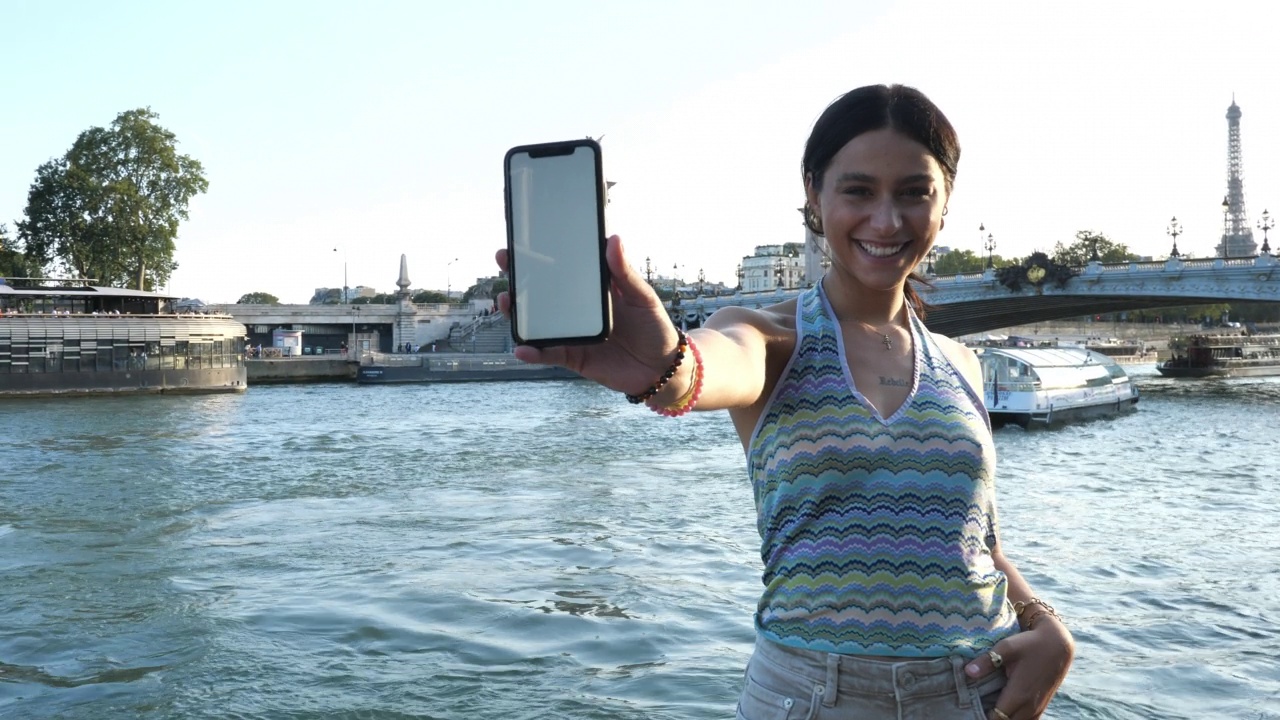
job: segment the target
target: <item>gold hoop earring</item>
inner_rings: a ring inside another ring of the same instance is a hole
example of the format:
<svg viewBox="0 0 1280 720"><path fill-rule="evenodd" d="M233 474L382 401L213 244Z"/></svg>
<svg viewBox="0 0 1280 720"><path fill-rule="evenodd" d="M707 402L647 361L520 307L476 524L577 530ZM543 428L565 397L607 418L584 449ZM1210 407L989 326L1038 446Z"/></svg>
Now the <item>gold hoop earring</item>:
<svg viewBox="0 0 1280 720"><path fill-rule="evenodd" d="M824 230L821 219L814 211L810 203L806 202L804 209L804 218L806 227L817 236L824 236Z"/></svg>
<svg viewBox="0 0 1280 720"><path fill-rule="evenodd" d="M941 215L945 217L947 215L949 208L945 205L944 208L941 214Z"/></svg>

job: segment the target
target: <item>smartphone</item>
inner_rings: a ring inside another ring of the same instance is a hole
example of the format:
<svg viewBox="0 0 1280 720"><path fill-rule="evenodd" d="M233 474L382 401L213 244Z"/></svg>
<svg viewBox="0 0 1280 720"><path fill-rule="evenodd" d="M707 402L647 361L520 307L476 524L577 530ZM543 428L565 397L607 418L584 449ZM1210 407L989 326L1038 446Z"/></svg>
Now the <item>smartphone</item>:
<svg viewBox="0 0 1280 720"><path fill-rule="evenodd" d="M512 336L516 343L539 347L600 342L608 336L611 324L610 277L605 256L605 186L600 145L589 139L518 146L508 151L504 160L509 289L512 306Z"/></svg>

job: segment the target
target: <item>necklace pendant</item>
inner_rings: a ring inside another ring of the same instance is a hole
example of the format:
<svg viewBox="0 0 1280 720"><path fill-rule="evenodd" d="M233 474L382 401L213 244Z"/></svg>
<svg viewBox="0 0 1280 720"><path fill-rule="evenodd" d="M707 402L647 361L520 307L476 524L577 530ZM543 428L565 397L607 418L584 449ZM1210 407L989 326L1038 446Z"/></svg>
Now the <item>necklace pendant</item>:
<svg viewBox="0 0 1280 720"><path fill-rule="evenodd" d="M892 341L888 334L882 334L882 343L886 346L886 351L891 350L893 346Z"/></svg>

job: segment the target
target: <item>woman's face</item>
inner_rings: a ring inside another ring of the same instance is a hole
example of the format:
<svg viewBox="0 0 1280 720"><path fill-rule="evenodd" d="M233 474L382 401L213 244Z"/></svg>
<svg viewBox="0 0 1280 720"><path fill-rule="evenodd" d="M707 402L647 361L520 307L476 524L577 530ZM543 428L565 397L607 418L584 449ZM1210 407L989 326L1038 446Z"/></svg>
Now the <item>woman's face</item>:
<svg viewBox="0 0 1280 720"><path fill-rule="evenodd" d="M810 204L821 219L832 257L834 271L868 289L882 291L898 288L928 252L943 224L942 215L948 199L945 177L938 162L923 145L893 130L883 129L860 134L838 151L823 174L820 191L810 182L807 191Z"/></svg>

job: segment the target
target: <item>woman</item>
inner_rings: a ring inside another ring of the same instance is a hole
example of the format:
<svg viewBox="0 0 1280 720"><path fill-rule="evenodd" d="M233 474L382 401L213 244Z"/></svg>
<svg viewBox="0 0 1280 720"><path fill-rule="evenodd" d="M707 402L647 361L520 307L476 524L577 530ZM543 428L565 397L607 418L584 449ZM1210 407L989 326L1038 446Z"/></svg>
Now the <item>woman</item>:
<svg viewBox="0 0 1280 720"><path fill-rule="evenodd" d="M760 310L724 308L686 336L673 327L656 294L627 262L618 237L609 238L607 257L613 277L614 331L601 345L515 350L521 360L565 366L665 415L727 408L744 446L756 496L765 585L756 615L757 641L739 701L738 718L982 718L1024 720L1040 717L1065 676L1074 653L1072 637L1051 607L1039 599L1001 549L994 497L994 452L976 358L960 344L928 332L920 319L921 302L907 280L943 227L960 152L955 132L943 114L920 91L901 86L868 86L851 91L830 105L813 127L802 161L806 225L828 242L831 265L823 279L796 299ZM511 300L503 294L499 308L509 313Z"/></svg>

